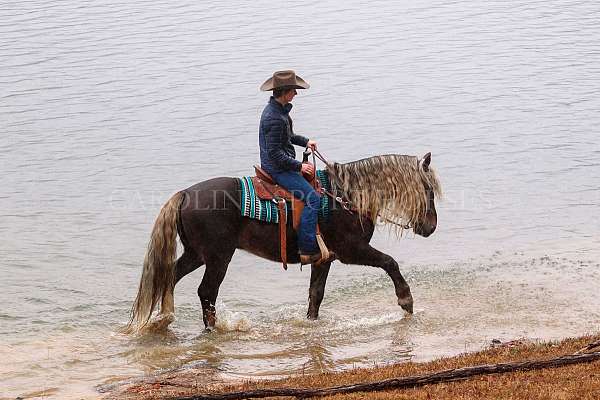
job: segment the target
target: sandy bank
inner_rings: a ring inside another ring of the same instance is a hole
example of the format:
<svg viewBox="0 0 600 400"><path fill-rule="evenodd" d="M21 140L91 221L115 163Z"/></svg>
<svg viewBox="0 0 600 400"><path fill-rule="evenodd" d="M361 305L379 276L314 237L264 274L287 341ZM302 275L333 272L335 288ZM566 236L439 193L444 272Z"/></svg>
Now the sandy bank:
<svg viewBox="0 0 600 400"><path fill-rule="evenodd" d="M406 363L370 368L362 368L344 372L299 376L278 380L218 383L197 370L191 369L170 372L146 378L140 381L117 387L112 392L105 395L103 399L163 399L207 393L219 393L278 388L319 388L379 381L478 365L530 360L544 360L574 353L590 343L600 339L600 335L566 339L559 342L548 342L536 343L521 340L492 346L486 350L422 363ZM513 399L596 399L600 397L600 361L541 370L476 376L462 381L434 384L416 388L365 393L361 392L332 396L336 398L369 399L496 399L500 398Z"/></svg>

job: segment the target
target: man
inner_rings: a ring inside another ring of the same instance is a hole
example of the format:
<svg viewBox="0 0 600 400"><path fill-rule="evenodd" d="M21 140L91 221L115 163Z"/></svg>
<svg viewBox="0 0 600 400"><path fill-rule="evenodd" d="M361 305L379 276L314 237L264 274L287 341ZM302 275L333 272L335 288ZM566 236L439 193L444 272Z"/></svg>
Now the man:
<svg viewBox="0 0 600 400"><path fill-rule="evenodd" d="M297 89L307 89L311 86L303 79L290 70L275 72L271 78L264 82L260 89L264 91L274 91L262 114L259 129L259 138L261 167L272 176L276 183L290 191L293 195L303 201L305 205L302 213L298 235L298 244L301 264L309 264L316 263L320 260L321 256L316 240L316 228L320 203L320 196L302 175L301 173L314 174L314 166L309 163L302 163L295 159L296 155L293 145L315 149L318 143L303 136L294 134L292 123L289 113L292 108L291 102L297 94Z"/></svg>

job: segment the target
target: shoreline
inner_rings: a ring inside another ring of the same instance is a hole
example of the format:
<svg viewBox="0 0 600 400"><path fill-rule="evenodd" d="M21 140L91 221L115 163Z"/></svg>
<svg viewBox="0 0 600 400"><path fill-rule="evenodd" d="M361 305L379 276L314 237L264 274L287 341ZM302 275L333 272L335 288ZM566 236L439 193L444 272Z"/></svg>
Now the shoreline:
<svg viewBox="0 0 600 400"><path fill-rule="evenodd" d="M272 380L268 379L222 382L207 382L208 375L193 369L173 371L147 377L116 387L114 391L104 394L102 400L132 399L157 400L203 394L220 394L242 391L283 388L321 388L362 383L370 383L396 378L433 373L445 370L489 364L536 360L545 360L575 353L590 343L600 340L600 333L554 341L535 341L520 339L504 343L492 342L485 350L448 357L442 357L428 362L410 362L365 368L358 368L346 371L296 376ZM529 371L511 372L477 376L449 383L430 384L422 387L371 392L360 392L331 396L337 398L368 399L389 399L404 398L409 399L494 398L527 398L531 399L566 398L598 398L600 394L600 361Z"/></svg>

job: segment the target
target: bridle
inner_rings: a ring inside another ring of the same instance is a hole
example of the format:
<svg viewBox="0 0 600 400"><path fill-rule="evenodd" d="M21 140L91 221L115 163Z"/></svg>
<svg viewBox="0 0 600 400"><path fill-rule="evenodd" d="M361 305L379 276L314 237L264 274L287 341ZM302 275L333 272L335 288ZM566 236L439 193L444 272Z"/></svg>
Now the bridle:
<svg viewBox="0 0 600 400"><path fill-rule="evenodd" d="M383 220L388 223L401 227L401 229L406 230L414 229L414 225L409 224L411 223L401 224L387 218L381 217L379 217ZM432 189L426 185L426 191L427 197L426 201L425 214L426 215L429 213L430 209L430 192Z"/></svg>

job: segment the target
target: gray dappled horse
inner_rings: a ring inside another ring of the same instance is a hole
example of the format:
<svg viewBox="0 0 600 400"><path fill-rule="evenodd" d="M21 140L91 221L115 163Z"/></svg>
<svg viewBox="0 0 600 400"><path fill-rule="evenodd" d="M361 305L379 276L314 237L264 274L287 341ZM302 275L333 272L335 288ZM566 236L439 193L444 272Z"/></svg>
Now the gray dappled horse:
<svg viewBox="0 0 600 400"><path fill-rule="evenodd" d="M174 286L184 276L204 265L205 271L197 292L200 299L204 324L207 329L213 329L216 321L216 299L230 261L236 249L241 249L271 261L281 261L278 226L242 216L240 212L241 191L238 178L220 177L198 183L173 195L162 208L154 225L148 247L138 291L126 332L165 329L174 319ZM352 213L333 203L329 218L319 221L324 241L342 263L381 267L390 277L394 285L398 303L406 312L413 313L413 301L410 289L400 272L397 261L369 245L377 220L394 225L397 233L410 227L416 234L427 237L436 230L437 220L434 197L441 194L441 186L430 164L431 153L422 158L402 155L381 155L343 164L337 163L329 164L325 170L330 180L333 193L351 201ZM331 262L311 267L308 318L317 319ZM296 232L288 225L287 259L289 263L299 263ZM185 252L176 260L176 238L178 234ZM150 322L150 316L160 301L160 313Z"/></svg>

